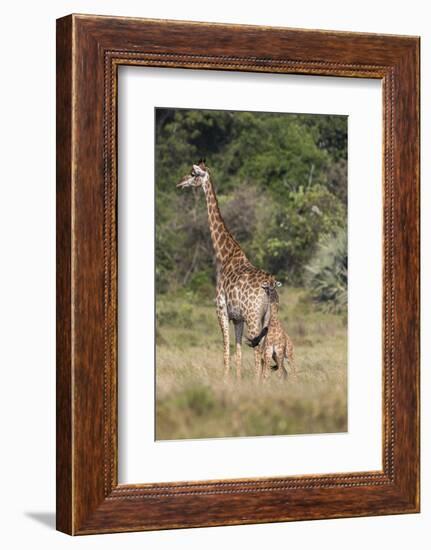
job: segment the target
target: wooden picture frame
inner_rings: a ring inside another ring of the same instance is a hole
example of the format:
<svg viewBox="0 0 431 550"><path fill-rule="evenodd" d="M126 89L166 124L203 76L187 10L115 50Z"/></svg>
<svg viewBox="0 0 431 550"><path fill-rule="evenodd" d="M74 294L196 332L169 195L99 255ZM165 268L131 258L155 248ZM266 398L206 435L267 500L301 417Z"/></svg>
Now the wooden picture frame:
<svg viewBox="0 0 431 550"><path fill-rule="evenodd" d="M57 529L69 534L82 534L406 513L419 512L419 38L415 37L124 18L72 15L57 20ZM383 469L378 471L252 479L132 485L119 485L117 471L117 243L116 239L117 155L117 67L127 65L333 76L382 79L383 87L384 166L383 359Z"/></svg>

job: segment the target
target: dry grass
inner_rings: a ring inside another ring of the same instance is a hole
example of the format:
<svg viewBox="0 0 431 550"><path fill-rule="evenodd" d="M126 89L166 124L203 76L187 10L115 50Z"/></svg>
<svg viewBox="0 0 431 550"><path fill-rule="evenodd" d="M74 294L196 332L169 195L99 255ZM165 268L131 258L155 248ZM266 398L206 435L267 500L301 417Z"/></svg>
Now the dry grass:
<svg viewBox="0 0 431 550"><path fill-rule="evenodd" d="M234 360L231 361L232 374L228 381L223 381L223 355L221 334L216 317L214 304L209 301L193 303L191 296L159 297L157 303L156 439L171 439L342 432L347 430L347 333L345 316L318 311L308 298L305 290L289 288L282 291L280 299L282 306L280 313L294 344L298 374L296 378L289 376L286 381L280 380L276 371L272 372L267 382L256 385L254 374L254 355L250 348L243 346L243 377L238 382L234 375ZM231 335L231 351L233 352L233 329Z"/></svg>

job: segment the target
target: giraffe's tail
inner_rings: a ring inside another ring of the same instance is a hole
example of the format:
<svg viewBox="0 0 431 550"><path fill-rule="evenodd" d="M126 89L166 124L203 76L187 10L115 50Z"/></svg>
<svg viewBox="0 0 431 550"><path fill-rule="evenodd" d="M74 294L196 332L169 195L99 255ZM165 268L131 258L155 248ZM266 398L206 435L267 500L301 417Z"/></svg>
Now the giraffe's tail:
<svg viewBox="0 0 431 550"><path fill-rule="evenodd" d="M247 338L249 342L248 343L249 346L255 348L253 347L257 347L260 343L261 340L265 337L268 332L268 326L264 327L260 333L260 334L253 338Z"/></svg>

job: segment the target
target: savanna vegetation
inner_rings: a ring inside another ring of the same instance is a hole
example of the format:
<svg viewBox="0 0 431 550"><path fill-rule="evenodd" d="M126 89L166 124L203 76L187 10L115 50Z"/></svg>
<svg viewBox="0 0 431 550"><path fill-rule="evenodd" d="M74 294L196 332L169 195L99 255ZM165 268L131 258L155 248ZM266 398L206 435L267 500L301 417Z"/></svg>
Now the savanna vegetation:
<svg viewBox="0 0 431 550"><path fill-rule="evenodd" d="M257 386L254 375L254 356L250 348L243 346L243 377L238 382L233 374L227 382L223 380L223 370L221 336L212 299L201 299L187 292L170 297L163 295L159 298L156 354L157 376L156 438L171 439L342 432L347 430L347 349L346 316L317 309L306 289L282 287L280 294L281 318L295 345L297 376L289 375L286 381L280 380L275 370L265 383Z"/></svg>
<svg viewBox="0 0 431 550"><path fill-rule="evenodd" d="M347 121L344 116L304 115L198 110L156 109L156 432L159 439L330 432L345 431L347 422L346 381L347 363ZM245 348L243 355L243 380L224 383L222 379L222 340L214 305L215 270L204 196L201 189L180 191L175 185L201 157L206 158L225 222L254 265L272 273L284 283L280 297L282 318L296 349L298 376L283 383L274 372L267 383L258 387L254 380L253 352Z"/></svg>

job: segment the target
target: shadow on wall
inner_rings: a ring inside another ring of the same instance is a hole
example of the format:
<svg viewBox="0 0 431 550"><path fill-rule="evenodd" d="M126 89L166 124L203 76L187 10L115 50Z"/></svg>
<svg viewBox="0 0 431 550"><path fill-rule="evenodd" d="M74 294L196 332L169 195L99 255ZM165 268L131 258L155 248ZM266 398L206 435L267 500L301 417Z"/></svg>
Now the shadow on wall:
<svg viewBox="0 0 431 550"><path fill-rule="evenodd" d="M55 529L56 523L56 517L54 512L25 512L25 516L32 519L41 524L51 529Z"/></svg>

